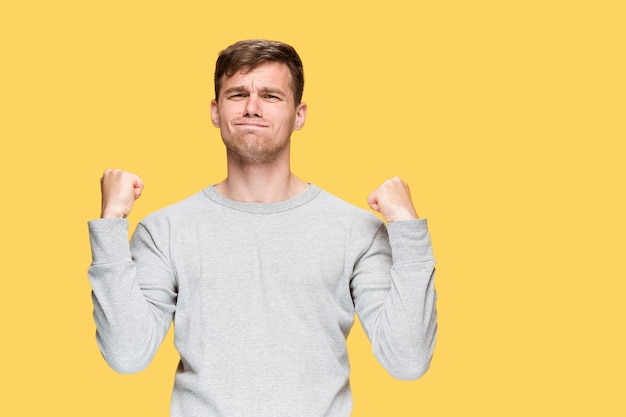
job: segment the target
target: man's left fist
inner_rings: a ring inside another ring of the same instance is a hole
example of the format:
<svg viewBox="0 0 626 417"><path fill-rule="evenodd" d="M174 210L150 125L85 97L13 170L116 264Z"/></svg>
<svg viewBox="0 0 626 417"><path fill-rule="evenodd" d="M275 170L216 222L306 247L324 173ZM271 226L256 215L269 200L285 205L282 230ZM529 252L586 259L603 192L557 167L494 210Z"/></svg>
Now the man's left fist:
<svg viewBox="0 0 626 417"><path fill-rule="evenodd" d="M412 202L408 184L402 181L398 176L386 181L369 195L368 199L368 203L372 209L380 213L387 222L419 219Z"/></svg>

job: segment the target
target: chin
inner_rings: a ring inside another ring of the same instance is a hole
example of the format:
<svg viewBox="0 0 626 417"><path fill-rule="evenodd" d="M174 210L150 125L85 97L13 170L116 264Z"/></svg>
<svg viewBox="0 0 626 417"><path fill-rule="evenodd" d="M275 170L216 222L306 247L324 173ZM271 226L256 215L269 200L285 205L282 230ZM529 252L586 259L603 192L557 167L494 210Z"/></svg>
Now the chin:
<svg viewBox="0 0 626 417"><path fill-rule="evenodd" d="M241 163L247 165L267 165L276 161L283 152L283 149L255 149L247 148L243 149L239 148L228 148L228 154L237 159Z"/></svg>

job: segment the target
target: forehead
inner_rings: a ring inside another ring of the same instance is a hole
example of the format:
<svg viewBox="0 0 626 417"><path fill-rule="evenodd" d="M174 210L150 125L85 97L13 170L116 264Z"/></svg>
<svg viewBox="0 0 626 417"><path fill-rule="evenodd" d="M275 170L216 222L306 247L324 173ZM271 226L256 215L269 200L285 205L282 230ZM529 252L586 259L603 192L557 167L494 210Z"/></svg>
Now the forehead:
<svg viewBox="0 0 626 417"><path fill-rule="evenodd" d="M252 69L244 68L230 77L223 76L220 91L221 92L234 87L242 87L250 89L273 88L283 89L285 93L292 93L291 88L292 78L288 67L284 64L277 62L268 62L258 65Z"/></svg>

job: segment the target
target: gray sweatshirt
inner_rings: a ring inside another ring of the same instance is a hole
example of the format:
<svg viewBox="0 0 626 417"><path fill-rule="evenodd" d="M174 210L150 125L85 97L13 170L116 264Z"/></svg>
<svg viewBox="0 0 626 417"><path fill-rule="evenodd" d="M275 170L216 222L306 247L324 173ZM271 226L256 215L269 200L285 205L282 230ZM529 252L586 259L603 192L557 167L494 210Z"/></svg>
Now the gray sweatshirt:
<svg viewBox="0 0 626 417"><path fill-rule="evenodd" d="M349 417L352 408L346 340L357 313L379 362L397 379L416 379L428 369L434 347L436 332L435 290L433 280L435 263L425 220L393 222L386 226L375 215L351 205L312 185L302 195L280 203L242 203L225 199L211 187L146 217L138 226L128 244L128 222L123 219L97 219L89 222L93 262L89 269L98 342L102 354L111 367L121 373L139 372L149 364L173 321L175 344L180 356L171 403L171 417Z"/></svg>

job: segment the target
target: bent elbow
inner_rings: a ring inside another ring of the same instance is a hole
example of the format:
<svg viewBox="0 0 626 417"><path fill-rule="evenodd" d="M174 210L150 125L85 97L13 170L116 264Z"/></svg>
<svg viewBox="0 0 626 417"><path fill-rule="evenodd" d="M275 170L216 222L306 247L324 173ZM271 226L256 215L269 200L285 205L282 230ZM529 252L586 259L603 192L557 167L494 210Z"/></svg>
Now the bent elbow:
<svg viewBox="0 0 626 417"><path fill-rule="evenodd" d="M403 366L399 366L397 367L388 369L389 374L394 378L400 380L405 380L407 381L416 380L424 376L428 370L430 366L430 359L422 361L418 363L408 363Z"/></svg>
<svg viewBox="0 0 626 417"><path fill-rule="evenodd" d="M97 341L101 353L108 366L120 374L131 374L140 372L147 368L151 361L153 355L149 350L133 348L120 343L111 343L111 341L105 344L102 339L98 336Z"/></svg>
<svg viewBox="0 0 626 417"><path fill-rule="evenodd" d="M416 380L424 376L430 367L432 357L432 353L422 353L417 352L411 357L407 357L402 360L398 360L393 363L389 363L384 367L392 377L399 380Z"/></svg>
<svg viewBox="0 0 626 417"><path fill-rule="evenodd" d="M147 368L149 362L138 360L135 358L125 358L117 356L108 356L103 353L103 357L111 369L118 373L123 374L132 374L140 372Z"/></svg>
<svg viewBox="0 0 626 417"><path fill-rule="evenodd" d="M425 343L417 346L413 345L397 346L392 350L390 346L385 350L373 351L378 360L392 377L401 380L416 380L424 376L429 369L434 352L434 338Z"/></svg>

